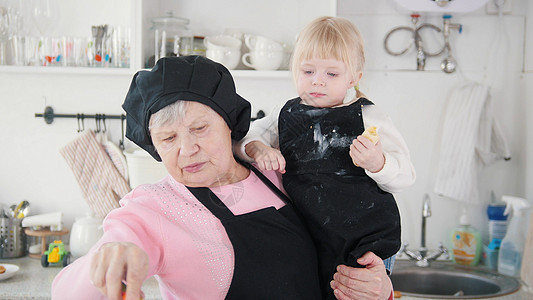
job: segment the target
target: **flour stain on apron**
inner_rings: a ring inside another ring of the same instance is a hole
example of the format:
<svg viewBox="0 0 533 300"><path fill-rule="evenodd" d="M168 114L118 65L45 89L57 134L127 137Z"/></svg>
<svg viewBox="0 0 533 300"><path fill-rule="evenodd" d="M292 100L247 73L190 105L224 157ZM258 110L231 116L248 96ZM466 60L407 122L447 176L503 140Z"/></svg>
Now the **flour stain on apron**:
<svg viewBox="0 0 533 300"><path fill-rule="evenodd" d="M350 136L343 136L339 134L334 130L332 131L330 135L326 135L322 134L321 125L320 123L316 123L312 126L313 128L313 139L316 146L303 160L308 161L316 160L320 160L325 158L329 155L328 151L330 147L335 148L346 148L347 155L349 155L349 146L352 142L354 138Z"/></svg>

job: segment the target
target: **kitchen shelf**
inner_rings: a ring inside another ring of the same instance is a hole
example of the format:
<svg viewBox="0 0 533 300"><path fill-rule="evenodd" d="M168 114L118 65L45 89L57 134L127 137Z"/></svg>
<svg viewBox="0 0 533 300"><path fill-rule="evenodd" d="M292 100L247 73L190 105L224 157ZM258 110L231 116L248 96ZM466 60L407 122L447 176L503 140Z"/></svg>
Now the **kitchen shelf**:
<svg viewBox="0 0 533 300"><path fill-rule="evenodd" d="M247 70L230 70L230 72L234 78L290 78L290 72L287 70L279 70L267 71Z"/></svg>
<svg viewBox="0 0 533 300"><path fill-rule="evenodd" d="M130 68L101 68L79 67L52 67L18 66L0 66L0 73L21 73L44 74L67 74L96 75L126 75L131 76L137 71ZM260 71L254 70L229 70L234 78L290 78L290 71L286 70ZM148 71L150 69L143 69Z"/></svg>
<svg viewBox="0 0 533 300"><path fill-rule="evenodd" d="M118 0L113 2L111 9L103 11L94 8L106 7L107 0L95 0L96 3L69 3L62 6L63 11L76 12L68 14L63 13L57 27L63 30L57 34L69 36L86 36L91 25L104 24L130 27L130 57L131 67L125 68L66 67L18 66L0 66L0 73L63 74L102 75L126 75L131 76L138 70L144 69L144 62L150 54L152 18L164 15L168 11L177 11L177 16L191 19L191 29L195 35L207 36L221 34L226 29L238 29L244 34L263 35L287 44L293 43L294 39L303 26L316 16L336 14L336 0L309 0L303 8L300 0L275 0L263 3L252 2L245 0L231 0L220 2L212 2L211 13L206 13L205 7L200 3L184 0ZM231 70L232 75L236 78L291 78L288 70L267 71L245 70ZM228 10L223 16L215 12ZM83 18L79 15L83 12Z"/></svg>
<svg viewBox="0 0 533 300"><path fill-rule="evenodd" d="M0 73L21 73L44 74L86 74L93 75L131 75L135 73L134 69L128 68L103 68L81 67L53 67L31 66L13 66L8 65L4 66L0 66Z"/></svg>
<svg viewBox="0 0 533 300"><path fill-rule="evenodd" d="M268 71L248 70L229 70L233 78L239 78L289 78L291 73L287 70L274 70ZM144 69L142 70L150 71L150 69Z"/></svg>

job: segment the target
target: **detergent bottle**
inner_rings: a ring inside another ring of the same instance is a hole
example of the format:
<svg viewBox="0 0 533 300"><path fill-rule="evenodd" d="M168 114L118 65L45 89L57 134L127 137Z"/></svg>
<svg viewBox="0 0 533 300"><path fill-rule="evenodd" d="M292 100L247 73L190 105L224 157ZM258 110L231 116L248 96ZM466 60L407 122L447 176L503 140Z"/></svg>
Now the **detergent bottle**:
<svg viewBox="0 0 533 300"><path fill-rule="evenodd" d="M531 206L529 204L525 199L511 196L502 196L502 200L507 203L507 204L504 214L508 215L511 210L512 214L507 232L501 244L498 260L498 272L505 275L512 276L519 276L520 272L527 231L528 212Z"/></svg>
<svg viewBox="0 0 533 300"><path fill-rule="evenodd" d="M451 251L453 262L457 264L476 266L478 263L482 253L482 244L481 235L479 231L470 225L465 207L463 208L461 217L460 218L460 225L451 231L450 237L451 243Z"/></svg>
<svg viewBox="0 0 533 300"><path fill-rule="evenodd" d="M491 201L487 208L487 214L489 221L489 243L491 243L496 239L501 241L504 237L507 231L508 222L507 221L507 215L503 215L506 207L506 203L502 201L497 201L495 196L493 192L491 192Z"/></svg>

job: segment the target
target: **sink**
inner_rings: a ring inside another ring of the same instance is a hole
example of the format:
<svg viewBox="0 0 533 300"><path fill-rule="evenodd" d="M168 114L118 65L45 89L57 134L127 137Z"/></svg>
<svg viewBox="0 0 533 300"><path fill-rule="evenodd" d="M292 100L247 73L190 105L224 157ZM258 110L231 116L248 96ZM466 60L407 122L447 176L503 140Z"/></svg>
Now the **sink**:
<svg viewBox="0 0 533 300"><path fill-rule="evenodd" d="M455 265L449 262L432 262L430 266L425 268L415 266L413 262L407 261L397 260L390 278L391 278L395 291L399 291L406 296L441 299L476 299L493 297L506 295L515 292L520 288L520 284L517 279L503 275L486 268Z"/></svg>

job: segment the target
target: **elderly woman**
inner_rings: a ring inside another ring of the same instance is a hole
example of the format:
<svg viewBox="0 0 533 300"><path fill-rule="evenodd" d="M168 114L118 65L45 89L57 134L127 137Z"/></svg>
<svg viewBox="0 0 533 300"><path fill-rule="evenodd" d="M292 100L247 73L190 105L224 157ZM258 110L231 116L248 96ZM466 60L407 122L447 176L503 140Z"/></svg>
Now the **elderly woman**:
<svg viewBox="0 0 533 300"><path fill-rule="evenodd" d="M59 273L52 286L52 299L121 299L122 281L127 283L127 300L140 299L142 282L153 275L158 280L163 299L319 299L320 295L315 248L304 226L283 192L279 191L280 181L275 172L260 172L252 166L236 162L232 152L232 141L240 140L248 130L250 119L250 104L236 93L233 79L226 68L203 57L190 56L162 58L151 71L140 71L135 76L123 106L127 114L127 137L164 164L170 175L155 184L138 186L120 201L121 207L111 212L104 221L104 235L86 256L78 259ZM360 260L367 269L356 269L340 266L331 284L339 299L387 299L391 293L391 285L381 260L370 252Z"/></svg>

